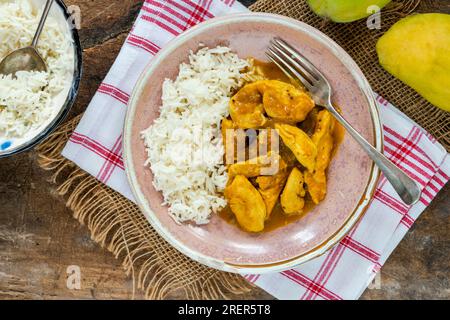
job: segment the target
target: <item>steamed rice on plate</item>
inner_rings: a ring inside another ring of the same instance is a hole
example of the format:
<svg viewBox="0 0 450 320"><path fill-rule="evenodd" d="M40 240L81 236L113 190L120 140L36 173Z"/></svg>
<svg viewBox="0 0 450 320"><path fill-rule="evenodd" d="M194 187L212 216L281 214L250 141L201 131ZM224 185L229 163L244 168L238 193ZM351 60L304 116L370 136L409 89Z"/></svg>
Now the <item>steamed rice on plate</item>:
<svg viewBox="0 0 450 320"><path fill-rule="evenodd" d="M207 224L213 214L219 214L221 218L245 231L255 233L274 230L302 217L327 196L327 170L341 139L343 130L328 111L316 105L309 94L302 85L288 77L273 63L262 62L251 58L242 59L229 48L220 46L212 49L204 47L189 55L189 63L181 63L176 80L165 79L162 88L162 103L159 117L145 130L141 132L148 156L146 163L152 171L154 188L161 192L169 213L178 223L191 222L198 224Z"/></svg>
<svg viewBox="0 0 450 320"><path fill-rule="evenodd" d="M64 25L49 15L38 43L38 50L47 65L47 72L18 72L15 79L10 75L0 75L0 147L0 151L21 145L32 139L44 129L56 116L64 103L70 89L74 68L74 56L73 45L67 25ZM17 49L29 46L32 40L42 13L41 8L37 9L29 0L17 0L10 2L0 1L0 61L11 52Z"/></svg>
<svg viewBox="0 0 450 320"><path fill-rule="evenodd" d="M241 59L228 48L218 47L213 49L203 48L189 56L189 63L182 64L177 78L173 81L167 78L163 85L161 113L159 118L146 130L142 134L148 153L148 163L154 175L154 187L163 193L165 203L169 206L169 212L177 222L193 221L198 224L208 223L211 214L226 206L227 202L220 193L224 190L228 178L223 161L224 149L220 132L221 120L229 115L228 107L231 95L242 83L244 74L242 71L250 64L245 60Z"/></svg>

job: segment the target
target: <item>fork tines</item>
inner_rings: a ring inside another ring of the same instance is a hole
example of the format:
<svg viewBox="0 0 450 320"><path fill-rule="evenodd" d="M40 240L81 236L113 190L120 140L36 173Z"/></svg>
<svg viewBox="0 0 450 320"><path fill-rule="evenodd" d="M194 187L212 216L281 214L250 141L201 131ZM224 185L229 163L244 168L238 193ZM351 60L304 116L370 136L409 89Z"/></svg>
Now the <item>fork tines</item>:
<svg viewBox="0 0 450 320"><path fill-rule="evenodd" d="M291 78L299 79L309 91L314 92L314 88L323 77L319 70L304 56L285 41L278 37L271 40L270 45L266 53L269 59L273 62L287 75Z"/></svg>

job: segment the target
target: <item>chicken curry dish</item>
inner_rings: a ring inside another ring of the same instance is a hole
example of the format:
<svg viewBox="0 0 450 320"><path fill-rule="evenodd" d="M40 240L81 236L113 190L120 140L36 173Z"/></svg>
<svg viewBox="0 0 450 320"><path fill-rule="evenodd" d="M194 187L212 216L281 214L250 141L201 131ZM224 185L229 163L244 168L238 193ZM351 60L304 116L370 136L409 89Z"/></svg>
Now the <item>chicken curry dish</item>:
<svg viewBox="0 0 450 320"><path fill-rule="evenodd" d="M327 190L327 169L343 134L343 130L328 111L316 105L306 90L299 84L286 77L274 64L261 62L254 60L252 64L254 69L254 79L250 79L232 96L229 106L230 116L222 120L221 125L227 167L228 181L224 194L229 205L221 211L220 216L229 222L234 223L244 230L250 232L269 231L297 220L325 198Z"/></svg>

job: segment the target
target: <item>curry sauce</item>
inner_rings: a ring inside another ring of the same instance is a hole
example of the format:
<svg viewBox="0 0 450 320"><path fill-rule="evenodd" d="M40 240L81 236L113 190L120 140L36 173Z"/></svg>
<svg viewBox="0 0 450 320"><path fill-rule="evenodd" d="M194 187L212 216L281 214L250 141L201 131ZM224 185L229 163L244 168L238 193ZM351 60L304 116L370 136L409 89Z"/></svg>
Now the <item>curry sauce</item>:
<svg viewBox="0 0 450 320"><path fill-rule="evenodd" d="M279 228L287 225L300 219L312 209L315 205L312 200L308 197L306 197L305 202L305 206L302 214L298 215L291 215L289 216L284 213L279 202L278 201L270 216L265 222L264 230L261 232L269 232ZM226 221L231 224L240 227L236 219L234 214L229 206L227 206L219 212L219 216Z"/></svg>
<svg viewBox="0 0 450 320"><path fill-rule="evenodd" d="M269 217L265 219L263 232L269 232L281 227L285 226L302 218L316 205L308 192L304 198L304 206L300 214L289 215L285 214L281 205L279 196L276 204L271 212ZM303 90L301 83L294 83L294 81L285 75L274 63L255 60L253 60L253 66L257 75L268 80L276 80L291 84ZM317 114L319 113L320 107L315 107L308 116L299 126L304 132L311 136L317 121ZM333 140L331 155L331 159L335 154L338 146L343 139L344 133L344 128L335 121L336 123L331 132ZM237 221L236 215L232 211L229 205L219 212L219 216L226 221L231 224L241 227ZM303 167L297 163L298 164L289 163L288 166L289 173L295 167ZM281 140L280 141L280 156L286 148Z"/></svg>
<svg viewBox="0 0 450 320"><path fill-rule="evenodd" d="M253 65L256 70L256 74L257 73L268 79L273 80L279 80L284 82L291 83L291 79L281 70L273 63L271 62L265 62L254 59L253 61Z"/></svg>

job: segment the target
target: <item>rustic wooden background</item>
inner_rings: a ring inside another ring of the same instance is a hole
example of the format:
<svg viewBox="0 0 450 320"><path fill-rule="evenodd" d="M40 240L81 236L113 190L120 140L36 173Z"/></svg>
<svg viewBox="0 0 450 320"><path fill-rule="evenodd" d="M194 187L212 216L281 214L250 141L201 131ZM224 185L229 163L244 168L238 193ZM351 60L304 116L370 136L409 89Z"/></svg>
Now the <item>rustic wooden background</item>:
<svg viewBox="0 0 450 320"><path fill-rule="evenodd" d="M0 299L128 299L133 297L132 281L126 277L119 262L109 253L91 240L87 229L72 218L62 199L56 195L53 185L48 182L50 176L36 165L36 154L32 151L11 158L0 160ZM415 224L381 271L381 288L367 290L361 298L365 299L403 299L450 298L449 271L449 226L450 188L448 184L428 209ZM80 35L84 48L84 75L78 100L72 112L72 116L83 111L114 60L129 30L142 2L138 0L67 0L68 5L77 5L81 8L82 24ZM423 0L419 10L423 12L450 12L450 0ZM80 266L82 278L80 290L69 290L66 285L67 269L71 265ZM270 299L270 295L257 288L249 293L235 298L251 299L255 298ZM171 298L184 298L183 291L172 293ZM255 0L241 1L249 6ZM140 293L136 291L135 298L143 298Z"/></svg>

